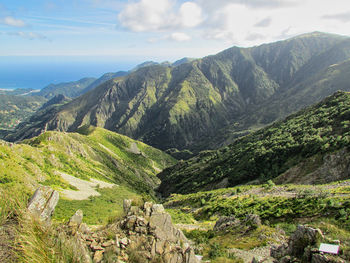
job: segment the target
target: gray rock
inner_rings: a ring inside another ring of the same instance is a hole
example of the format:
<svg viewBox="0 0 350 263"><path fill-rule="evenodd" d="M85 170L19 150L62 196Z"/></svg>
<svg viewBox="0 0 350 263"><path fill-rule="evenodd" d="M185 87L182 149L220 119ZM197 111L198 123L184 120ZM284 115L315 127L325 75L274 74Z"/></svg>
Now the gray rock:
<svg viewBox="0 0 350 263"><path fill-rule="evenodd" d="M309 246L314 246L319 240L323 238L323 235L320 229L317 229L309 227L302 225L297 226L297 230L293 233L289 239L288 244L289 249L288 254L292 256L298 257L298 258L303 256L304 254L305 248Z"/></svg>
<svg viewBox="0 0 350 263"><path fill-rule="evenodd" d="M125 213L128 213L129 209L131 208L132 200L128 199L124 199L123 202L123 208Z"/></svg>
<svg viewBox="0 0 350 263"><path fill-rule="evenodd" d="M70 226L79 227L81 225L83 217L83 211L79 209L80 210L77 210L75 214L70 218L68 225Z"/></svg>
<svg viewBox="0 0 350 263"><path fill-rule="evenodd" d="M261 220L259 216L255 214L247 214L245 219L243 223L248 226L251 227L256 228L260 226L261 226Z"/></svg>
<svg viewBox="0 0 350 263"><path fill-rule="evenodd" d="M162 204L154 204L152 207L152 214L157 213L164 213L165 211L165 210Z"/></svg>
<svg viewBox="0 0 350 263"><path fill-rule="evenodd" d="M217 220L213 229L215 231L223 231L231 227L232 227L240 225L241 221L233 216L222 216Z"/></svg>
<svg viewBox="0 0 350 263"><path fill-rule="evenodd" d="M251 263L258 263L262 262L263 259L262 258L258 256L254 256L254 257Z"/></svg>
<svg viewBox="0 0 350 263"><path fill-rule="evenodd" d="M44 222L50 222L51 218L51 217L58 202L59 198L59 193L51 188L47 186L40 186L35 192L31 198L29 202L27 207L30 214L36 217L41 221Z"/></svg>

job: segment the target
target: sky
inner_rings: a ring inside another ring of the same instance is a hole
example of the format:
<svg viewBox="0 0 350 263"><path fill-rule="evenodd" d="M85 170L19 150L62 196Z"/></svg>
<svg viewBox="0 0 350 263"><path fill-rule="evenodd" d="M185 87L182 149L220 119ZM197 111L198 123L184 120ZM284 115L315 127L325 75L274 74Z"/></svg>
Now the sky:
<svg viewBox="0 0 350 263"><path fill-rule="evenodd" d="M316 31L326 32L350 36L350 7L349 0L192 0L185 1L181 0L29 0L0 0L0 56L82 56L100 58L118 58L122 60L135 60L174 61L183 57L201 57L218 52L232 46L247 47L285 39L299 34Z"/></svg>

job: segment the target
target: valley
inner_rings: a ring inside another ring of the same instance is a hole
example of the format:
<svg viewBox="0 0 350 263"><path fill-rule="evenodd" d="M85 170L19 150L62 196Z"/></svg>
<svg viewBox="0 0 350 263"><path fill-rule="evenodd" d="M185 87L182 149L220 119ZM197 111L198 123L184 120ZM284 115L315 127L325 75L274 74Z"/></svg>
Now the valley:
<svg viewBox="0 0 350 263"><path fill-rule="evenodd" d="M100 262L171 263L224 262L240 263L285 262L341 263L350 261L350 43L349 38L325 33L313 32L277 42L246 48L232 47L217 54L198 59L185 58L173 63L148 61L127 72L106 73L100 78L89 78L48 86L36 93L24 94L20 90L1 93L0 188L0 261L17 262ZM320 243L340 244L338 255L325 255L317 251ZM39 197L36 209L42 213L39 217L29 213L27 206Z"/></svg>

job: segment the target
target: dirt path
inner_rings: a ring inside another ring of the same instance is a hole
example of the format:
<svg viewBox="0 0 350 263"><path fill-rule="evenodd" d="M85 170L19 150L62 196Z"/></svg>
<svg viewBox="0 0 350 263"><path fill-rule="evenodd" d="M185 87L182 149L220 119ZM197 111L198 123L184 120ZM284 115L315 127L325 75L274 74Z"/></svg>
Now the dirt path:
<svg viewBox="0 0 350 263"><path fill-rule="evenodd" d="M90 179L90 181L83 180L67 174L61 172L57 172L63 179L73 186L74 186L78 189L77 191L64 189L60 191L63 196L69 199L74 200L85 200L89 198L91 196L100 196L100 193L96 191L96 187L99 185L100 188L111 188L117 184L114 184L105 182L95 179Z"/></svg>

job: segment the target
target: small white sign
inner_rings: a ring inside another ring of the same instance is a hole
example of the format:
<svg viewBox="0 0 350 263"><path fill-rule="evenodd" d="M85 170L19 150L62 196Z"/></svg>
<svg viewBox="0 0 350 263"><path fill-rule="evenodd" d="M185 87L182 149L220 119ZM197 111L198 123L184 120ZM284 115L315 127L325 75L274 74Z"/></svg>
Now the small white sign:
<svg viewBox="0 0 350 263"><path fill-rule="evenodd" d="M321 243L319 249L320 252L335 254L338 254L339 249L339 245L337 245Z"/></svg>

